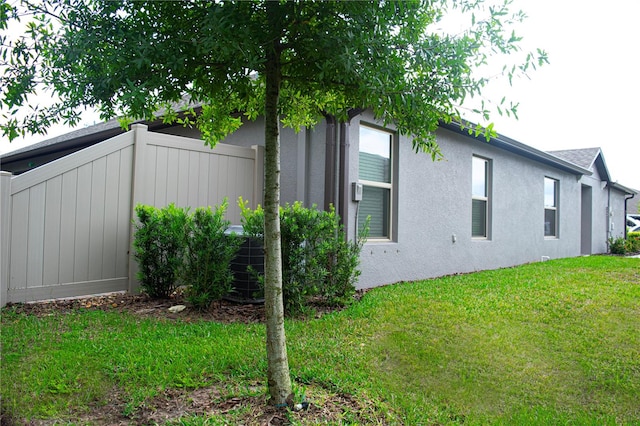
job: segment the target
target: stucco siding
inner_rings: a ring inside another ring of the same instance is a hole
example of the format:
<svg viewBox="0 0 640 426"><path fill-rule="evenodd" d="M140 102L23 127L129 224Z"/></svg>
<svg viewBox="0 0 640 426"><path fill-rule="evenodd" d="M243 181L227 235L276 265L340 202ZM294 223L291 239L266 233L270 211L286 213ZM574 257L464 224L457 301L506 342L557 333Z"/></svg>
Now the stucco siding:
<svg viewBox="0 0 640 426"><path fill-rule="evenodd" d="M588 207L591 230L590 239L591 254L607 252L607 237L623 230L617 216L618 205L623 205L623 194L608 189L593 165L591 176L580 176L455 132L441 128L436 135L443 154L443 160L433 162L428 154L414 153L409 137L397 137L395 148L394 179L391 242L371 241L366 244L361 255L362 274L358 286L365 287L463 272L504 267L541 260L580 255L583 230L583 185L591 188L591 202ZM325 164L326 124L322 121L316 128L296 133L289 129L281 129L281 203L299 200L308 205L323 205ZM471 163L474 155L490 160L491 174L489 238L477 239L471 237L472 186ZM544 177L558 181L557 237L544 237ZM350 159L347 180L352 183L358 180L358 143L360 123L379 126L368 111L352 119L349 127ZM246 122L240 130L226 138L224 143L241 146L263 143L264 122L260 119L255 122ZM350 239L355 238L357 203L349 201L347 218ZM614 215L609 220L609 202Z"/></svg>
<svg viewBox="0 0 640 426"><path fill-rule="evenodd" d="M392 242L369 242L364 246L361 258L362 273L358 287L368 287L396 282L503 267L541 260L543 256L553 258L580 255L580 205L580 187L575 176L494 147L486 143L445 130L439 130L437 139L445 159L433 163L428 155L414 152L408 139L400 136L397 166L397 235ZM471 238L471 163L473 154L490 160L492 170L490 236L486 239ZM558 238L544 238L544 177L550 177L559 181L559 227ZM353 145L352 154L357 156L357 142ZM357 175L357 163L352 168L354 179ZM352 135L357 141L358 134L355 130ZM353 128L360 124L353 122Z"/></svg>
<svg viewBox="0 0 640 426"><path fill-rule="evenodd" d="M626 218L624 209L625 207L625 194L615 189L610 189L610 197L611 215L610 219L611 221L610 236L613 238L623 238L625 234Z"/></svg>
<svg viewBox="0 0 640 426"><path fill-rule="evenodd" d="M303 129L297 133L291 128L281 128L280 140L281 148L280 156L281 172L280 180L281 188L281 204L292 203L296 201L301 201L309 206L315 204L322 207L324 196L324 171L325 123L321 122L312 130ZM225 138L224 143L233 145L244 146L255 144L264 146L264 121L262 117L253 122L244 122L239 130Z"/></svg>
<svg viewBox="0 0 640 426"><path fill-rule="evenodd" d="M606 182L600 180L598 173L594 166L592 176L583 176L580 181L582 185L592 187L591 219L592 217L591 238L591 254L607 253L608 249L608 239L611 237L615 238L624 236L624 194L606 185Z"/></svg>

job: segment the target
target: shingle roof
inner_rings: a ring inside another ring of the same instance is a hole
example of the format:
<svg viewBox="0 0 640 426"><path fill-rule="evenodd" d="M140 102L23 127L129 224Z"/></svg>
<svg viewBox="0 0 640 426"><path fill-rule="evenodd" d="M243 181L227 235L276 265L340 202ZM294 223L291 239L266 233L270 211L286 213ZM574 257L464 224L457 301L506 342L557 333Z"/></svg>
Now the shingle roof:
<svg viewBox="0 0 640 426"><path fill-rule="evenodd" d="M557 157L562 158L575 164L591 170L595 167L602 180L609 182L611 182L611 178L603 156L601 148L588 148L584 149L562 150L548 152Z"/></svg>
<svg viewBox="0 0 640 426"><path fill-rule="evenodd" d="M584 149L561 150L553 151L549 151L550 154L557 156L573 163L587 169L590 169L597 158L598 155L602 153L600 148L586 148Z"/></svg>
<svg viewBox="0 0 640 426"><path fill-rule="evenodd" d="M109 121L100 123L74 130L68 133L48 139L42 141L19 149L2 154L0 158L7 158L34 151L36 151L59 145L64 142L78 139L89 136L92 137L103 132L111 132L106 138L110 137L118 133L124 132L116 119L114 119Z"/></svg>

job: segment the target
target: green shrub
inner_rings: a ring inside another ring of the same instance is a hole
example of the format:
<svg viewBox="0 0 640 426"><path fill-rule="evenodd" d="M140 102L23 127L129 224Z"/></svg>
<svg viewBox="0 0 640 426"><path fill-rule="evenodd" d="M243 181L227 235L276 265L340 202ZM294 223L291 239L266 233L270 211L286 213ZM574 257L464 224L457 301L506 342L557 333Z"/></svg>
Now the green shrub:
<svg viewBox="0 0 640 426"><path fill-rule="evenodd" d="M609 246L609 250L611 254L618 254L618 255L627 253L626 252L626 243L625 239L621 237L614 238L610 237L608 241Z"/></svg>
<svg viewBox="0 0 640 426"><path fill-rule="evenodd" d="M640 252L640 232L629 232L627 235L627 239L626 248L627 252L634 253Z"/></svg>
<svg viewBox="0 0 640 426"><path fill-rule="evenodd" d="M219 300L232 290L233 278L230 266L242 240L234 235L225 235L225 230L230 226L230 222L224 219L225 213L228 205L226 200L214 210L210 208L199 208L188 218L183 267L181 276L183 281L187 286L186 299L199 309L206 309L212 301Z"/></svg>
<svg viewBox="0 0 640 426"><path fill-rule="evenodd" d="M283 297L286 313L295 313L304 311L313 299L319 297L325 302L335 305L348 303L355 291L355 283L360 273L357 269L359 262L359 254L365 238L361 238L356 242L346 241L340 220L334 209L328 212L319 210L314 206L310 208L304 208L301 203L297 202L280 208L283 273ZM245 234L257 239L262 239L264 227L264 212L260 207L252 211L240 199ZM366 237L366 233L361 234Z"/></svg>
<svg viewBox="0 0 640 426"><path fill-rule="evenodd" d="M344 305L351 301L354 293L357 280L360 275L360 270L357 269L360 261L360 253L368 235L368 219L363 228L359 230L357 241L347 241L339 221L339 218L333 209L330 213L335 227L340 229L337 236L333 241L333 247L326 258L326 267L328 271L324 283L320 288L320 293L329 304L334 305Z"/></svg>
<svg viewBox="0 0 640 426"><path fill-rule="evenodd" d="M620 255L628 253L635 253L640 252L640 232L631 232L627 234L627 240L621 237L615 238L609 238L608 242L609 244L609 250L611 254L618 254Z"/></svg>
<svg viewBox="0 0 640 426"><path fill-rule="evenodd" d="M187 220L187 209L183 209L171 204L162 209L151 206L137 205L135 209L139 220L135 223L134 245L134 256L139 266L138 277L143 291L153 298L167 298L174 292L178 285L178 272L181 266L182 262L185 227Z"/></svg>

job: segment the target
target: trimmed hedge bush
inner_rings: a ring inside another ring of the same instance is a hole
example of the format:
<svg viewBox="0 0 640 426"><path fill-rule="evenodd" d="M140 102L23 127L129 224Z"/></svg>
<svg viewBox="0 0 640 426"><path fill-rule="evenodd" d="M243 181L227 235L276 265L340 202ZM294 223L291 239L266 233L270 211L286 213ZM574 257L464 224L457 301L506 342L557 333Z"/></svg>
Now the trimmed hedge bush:
<svg viewBox="0 0 640 426"><path fill-rule="evenodd" d="M347 241L338 216L333 208L330 212L318 210L315 205L311 208L305 208L300 201L280 208L283 269L283 298L286 312L290 314L302 312L309 307L310 302L318 298L331 305L343 305L349 302L355 292L355 283L360 273L357 268L361 249L366 237L366 232L361 232L361 237L357 242ZM262 240L264 227L264 211L259 207L252 211L241 199L239 203L241 209L245 235Z"/></svg>
<svg viewBox="0 0 640 426"><path fill-rule="evenodd" d="M235 235L225 235L225 230L230 226L230 222L224 219L225 213L228 205L226 200L214 210L210 208L198 208L188 219L184 243L185 247L181 278L187 286L186 298L196 307L200 309L206 309L214 300L219 300L231 292L233 283L233 276L230 265L242 241Z"/></svg>
<svg viewBox="0 0 640 426"><path fill-rule="evenodd" d="M138 221L135 226L134 255L140 267L138 275L143 291L153 298L168 298L181 283L186 285L186 298L197 308L206 309L211 303L229 294L233 287L233 275L230 266L243 240L234 234L224 235L230 224L224 217L228 205L226 201L218 208L197 208L193 214L172 204L162 209L141 205L136 206ZM347 241L338 216L334 209L328 212L313 208L304 208L300 202L280 208L283 268L283 296L286 312L290 314L302 312L309 308L312 301L320 300L331 305L344 305L350 302L355 291L355 284L360 272L357 268L361 249L366 237L366 227L361 233L357 242ZM263 241L264 213L260 207L253 211L240 199L245 236ZM258 282L263 283L264 277L257 275Z"/></svg>
<svg viewBox="0 0 640 426"><path fill-rule="evenodd" d="M178 208L173 203L161 209L151 206L137 205L135 210L139 220L135 223L134 248L134 255L139 267L137 276L143 291L153 298L167 298L174 292L178 285L178 275L182 265L183 259L185 229L187 221L187 209Z"/></svg>

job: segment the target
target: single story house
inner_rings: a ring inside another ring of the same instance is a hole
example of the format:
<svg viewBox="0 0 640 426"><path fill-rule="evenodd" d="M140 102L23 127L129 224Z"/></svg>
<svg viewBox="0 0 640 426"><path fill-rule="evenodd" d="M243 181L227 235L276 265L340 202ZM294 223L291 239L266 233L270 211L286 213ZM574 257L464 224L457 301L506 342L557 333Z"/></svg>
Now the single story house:
<svg viewBox="0 0 640 426"><path fill-rule="evenodd" d="M638 192L612 182L600 148L547 153L500 135L487 140L470 135L456 124L443 124L435 134L444 158L435 162L427 155L414 152L409 137L399 135L393 127L382 127L368 111L355 111L347 124L328 117L314 128L297 132L281 129L281 202L299 201L325 209L334 204L350 239L356 238L359 227L370 217L370 234L361 254L359 288L459 273L510 266L542 260L607 252L607 239L624 236L626 201ZM237 223L240 218L234 202L239 195L255 206L262 201L263 167L263 121L248 122L214 149L204 146L196 129L152 123L136 124L126 134L113 121L77 131L1 156L0 210L2 265L0 276L0 303L135 289L135 264L129 254L134 204L196 206L217 204L225 197L230 199L229 219Z"/></svg>

